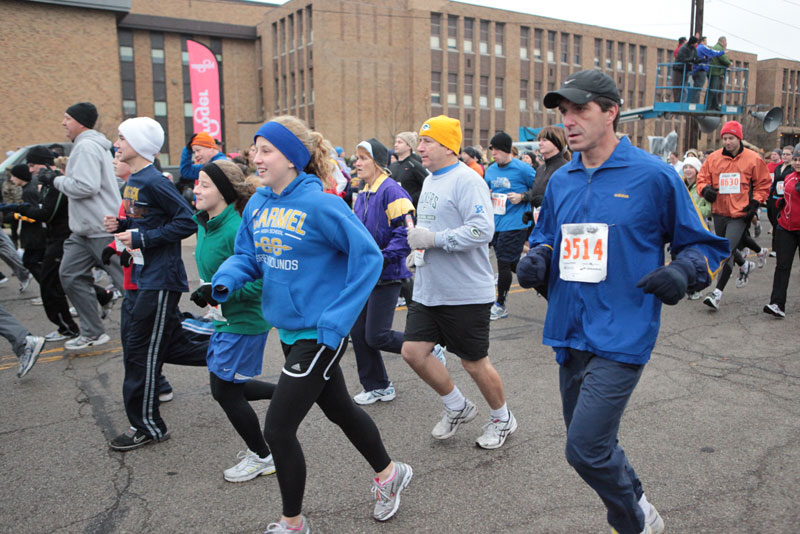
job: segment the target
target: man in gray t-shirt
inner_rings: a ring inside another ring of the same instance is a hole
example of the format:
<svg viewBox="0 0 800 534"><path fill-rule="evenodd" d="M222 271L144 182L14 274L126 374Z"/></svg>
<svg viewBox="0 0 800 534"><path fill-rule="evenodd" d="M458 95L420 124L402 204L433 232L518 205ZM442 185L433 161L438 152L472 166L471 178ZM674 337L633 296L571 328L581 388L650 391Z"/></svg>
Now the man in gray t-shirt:
<svg viewBox="0 0 800 534"><path fill-rule="evenodd" d="M446 439L454 435L461 424L477 417L477 407L460 392L443 363L432 352L436 344L446 345L448 351L457 355L490 406L490 419L475 442L484 449L498 449L518 426L513 414L508 410L501 377L488 358L490 309L495 299L494 277L488 254L488 245L494 232L494 221L490 191L481 177L458 159L462 136L459 121L442 115L425 121L421 129L418 149L423 164L431 173L424 182L417 208L418 226L408 230L408 240L416 269L413 299L409 306L402 355L415 372L439 394L445 406L444 414L432 431L433 438Z"/></svg>

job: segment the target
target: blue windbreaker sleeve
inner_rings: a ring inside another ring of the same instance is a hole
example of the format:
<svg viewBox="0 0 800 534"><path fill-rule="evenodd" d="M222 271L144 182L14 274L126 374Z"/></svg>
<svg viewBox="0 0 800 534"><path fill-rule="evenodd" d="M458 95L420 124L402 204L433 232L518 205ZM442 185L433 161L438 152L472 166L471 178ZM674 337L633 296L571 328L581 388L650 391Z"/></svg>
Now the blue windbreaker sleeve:
<svg viewBox="0 0 800 534"><path fill-rule="evenodd" d="M540 245L546 245L555 249L555 240L558 230L553 210L553 197L550 185L553 181L552 176L547 185L541 206L537 222L529 238L529 242L530 248Z"/></svg>
<svg viewBox="0 0 800 534"><path fill-rule="evenodd" d="M195 233L197 226L192 217L192 211L185 199L180 195L172 182L165 179L152 183L147 187L152 188L150 196L153 201L157 201L160 208L170 215L169 221L163 225L152 229L139 228L139 231L132 234L132 248L152 248L179 241Z"/></svg>
<svg viewBox="0 0 800 534"><path fill-rule="evenodd" d="M256 260L254 239L252 229L252 211L246 210L235 239L234 254L224 261L212 278L212 297L219 302L225 302L231 293L239 290L249 282L262 279L262 272ZM216 286L224 286L229 291L221 292L216 290Z"/></svg>
<svg viewBox="0 0 800 534"><path fill-rule="evenodd" d="M202 165L192 163L193 155L192 151L186 147L183 147L180 160L180 169L181 177L185 179L190 179L197 180L199 177L199 173L202 168Z"/></svg>
<svg viewBox="0 0 800 534"><path fill-rule="evenodd" d="M712 233L708 230L703 219L692 201L688 191L676 173L665 173L666 192L664 197L668 206L671 204L675 208L662 210L662 230L671 246L671 253L678 259L691 261L695 268L697 276L696 284L688 290L697 291L709 285L729 255L729 245L727 240Z"/></svg>
<svg viewBox="0 0 800 534"><path fill-rule="evenodd" d="M359 220L343 203L339 203L338 224L332 224L325 227L325 236L335 248L347 255L347 273L344 285L336 298L327 305L322 312L317 323L317 342L335 349L343 338L347 336L380 277L383 263L383 256L374 239Z"/></svg>

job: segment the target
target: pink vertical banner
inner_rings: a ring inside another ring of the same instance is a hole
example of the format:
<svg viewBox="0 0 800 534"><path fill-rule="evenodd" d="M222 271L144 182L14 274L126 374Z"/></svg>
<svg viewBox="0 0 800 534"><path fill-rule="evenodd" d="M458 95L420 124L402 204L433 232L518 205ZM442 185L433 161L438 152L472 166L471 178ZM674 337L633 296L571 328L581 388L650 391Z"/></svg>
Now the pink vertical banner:
<svg viewBox="0 0 800 534"><path fill-rule="evenodd" d="M187 40L187 49L189 61L190 83L193 113L193 132L198 133L203 131L207 132L217 140L221 140L221 119L219 85L219 73L217 61L212 51L204 45L191 40Z"/></svg>

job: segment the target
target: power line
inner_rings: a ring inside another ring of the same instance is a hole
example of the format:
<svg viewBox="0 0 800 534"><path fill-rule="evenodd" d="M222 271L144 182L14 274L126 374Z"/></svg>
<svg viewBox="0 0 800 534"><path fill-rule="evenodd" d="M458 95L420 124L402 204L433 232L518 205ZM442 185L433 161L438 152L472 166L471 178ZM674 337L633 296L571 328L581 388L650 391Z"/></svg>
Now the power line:
<svg viewBox="0 0 800 534"><path fill-rule="evenodd" d="M772 18L759 13L725 1L726 0L717 0L721 3L744 11L749 13L777 23L782 24L789 27L794 30L797 28L797 24L789 24L781 20Z"/></svg>
<svg viewBox="0 0 800 534"><path fill-rule="evenodd" d="M740 40L774 53L778 55L779 58L789 59L791 60L800 61L796 58L792 56L787 55L782 52L777 51L766 47L759 43L754 42L712 24L706 23L707 26L714 28L718 30L724 34L730 35Z"/></svg>

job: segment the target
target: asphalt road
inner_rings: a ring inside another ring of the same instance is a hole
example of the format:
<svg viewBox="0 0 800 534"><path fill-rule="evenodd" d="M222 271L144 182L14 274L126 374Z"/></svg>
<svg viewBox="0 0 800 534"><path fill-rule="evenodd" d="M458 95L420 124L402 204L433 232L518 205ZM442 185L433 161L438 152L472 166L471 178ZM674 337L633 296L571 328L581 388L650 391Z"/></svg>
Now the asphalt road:
<svg viewBox="0 0 800 534"><path fill-rule="evenodd" d="M95 350L78 354L65 352L61 343L48 344L34 369L22 380L16 378L17 361L8 344L0 341L0 462L4 480L0 487L0 533L260 533L281 514L280 497L275 475L236 485L223 481L222 471L236 463L236 453L245 447L210 394L205 369L164 366L176 398L161 407L172 439L124 454L109 450L106 441L128 427L120 395L123 377L118 307L105 323L113 341ZM620 438L653 503L665 518L668 533L770 533L799 532L796 510L800 497L800 269L796 260L790 287L787 320L779 321L761 311L769 296L775 262L772 257L766 268L752 273L749 285L737 290L731 280L718 313L695 301L664 308L659 341L623 419ZM448 363L457 385L478 405L481 415L444 443L431 439L430 432L441 412L441 402L397 355L386 355L388 371L399 393L395 401L367 407L380 429L391 456L413 465L414 476L396 517L381 525L371 519L370 468L340 433L315 407L299 429L308 467L304 509L314 533L608 533L605 511L599 499L568 466L563 456L564 435L553 352L540 344L546 301L516 286L509 298L511 317L492 323L490 354L504 381L509 404L520 426L502 449L487 452L473 445L489 408L454 357ZM22 295L13 279L0 290L0 303L38 335L52 330L41 308L29 302L38 292L35 283ZM274 330L265 349L263 378L276 378L282 359ZM360 391L351 349L342 364L352 394ZM193 288L198 282L190 240L185 243L184 256ZM395 328L403 329L406 309L396 310ZM254 404L260 416L266 412L267 400ZM183 309L200 311L184 296Z"/></svg>

